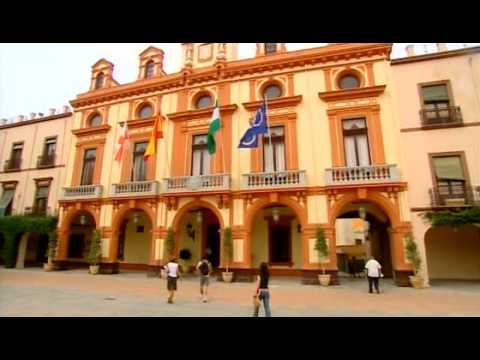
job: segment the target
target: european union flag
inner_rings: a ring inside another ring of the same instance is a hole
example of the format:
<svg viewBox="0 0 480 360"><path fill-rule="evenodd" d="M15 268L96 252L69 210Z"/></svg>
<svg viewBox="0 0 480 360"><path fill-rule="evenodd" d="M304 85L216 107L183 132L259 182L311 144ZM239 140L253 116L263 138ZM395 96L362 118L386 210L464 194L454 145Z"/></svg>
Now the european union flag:
<svg viewBox="0 0 480 360"><path fill-rule="evenodd" d="M255 114L255 118L250 128L246 132L240 141L238 148L256 148L258 145L258 136L262 134L268 134L266 102L265 104L265 100Z"/></svg>

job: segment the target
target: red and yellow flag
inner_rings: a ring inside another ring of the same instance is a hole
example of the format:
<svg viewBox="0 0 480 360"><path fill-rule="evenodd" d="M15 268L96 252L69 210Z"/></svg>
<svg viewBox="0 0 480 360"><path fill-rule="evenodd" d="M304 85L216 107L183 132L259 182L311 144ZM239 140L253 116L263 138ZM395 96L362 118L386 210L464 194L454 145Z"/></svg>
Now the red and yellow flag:
<svg viewBox="0 0 480 360"><path fill-rule="evenodd" d="M163 138L163 133L161 129L161 118L162 117L158 116L155 121L155 122L150 138L148 146L144 154L144 159L146 160L152 155L156 154L157 142L157 140Z"/></svg>

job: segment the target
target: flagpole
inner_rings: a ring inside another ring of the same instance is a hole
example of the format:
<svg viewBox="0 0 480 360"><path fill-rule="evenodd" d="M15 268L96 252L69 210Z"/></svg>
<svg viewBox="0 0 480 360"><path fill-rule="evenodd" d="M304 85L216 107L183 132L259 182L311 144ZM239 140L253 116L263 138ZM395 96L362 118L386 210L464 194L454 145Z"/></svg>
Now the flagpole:
<svg viewBox="0 0 480 360"><path fill-rule="evenodd" d="M268 97L264 96L264 100L266 109L266 113L265 113L267 129L269 140L270 145L270 149L272 164L272 169L274 173L275 171L275 166L274 161L273 148L272 144L270 128L268 120L268 105L267 98Z"/></svg>
<svg viewBox="0 0 480 360"><path fill-rule="evenodd" d="M221 142L222 160L222 174L225 174L226 170L225 163L224 142L224 128L222 118L220 114L220 106L217 101L217 105L219 110L220 124Z"/></svg>

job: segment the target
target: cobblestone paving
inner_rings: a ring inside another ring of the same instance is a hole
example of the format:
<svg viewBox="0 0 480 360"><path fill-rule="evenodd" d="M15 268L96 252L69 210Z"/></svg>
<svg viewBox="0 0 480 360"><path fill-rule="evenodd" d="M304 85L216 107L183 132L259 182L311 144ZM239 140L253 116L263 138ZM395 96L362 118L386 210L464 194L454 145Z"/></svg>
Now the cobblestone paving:
<svg viewBox="0 0 480 360"><path fill-rule="evenodd" d="M181 279L175 305L166 304L167 293L165 280L146 277L145 273L131 272L114 275L89 275L86 270L75 270L56 272L45 272L41 269L28 268L23 270L9 269L0 269L0 316L48 316L113 317L117 316L150 317L176 316L243 317L251 316L254 285L250 283L235 283L227 284L213 280L210 287L210 302L201 304L196 276ZM381 282L382 295L368 294L366 280L362 279L352 280L343 278L342 285L326 287L301 285L299 279L275 278L271 280L271 303L273 316L396 316L480 316L480 282L459 282L439 281L429 288L419 290L395 287L389 279Z"/></svg>

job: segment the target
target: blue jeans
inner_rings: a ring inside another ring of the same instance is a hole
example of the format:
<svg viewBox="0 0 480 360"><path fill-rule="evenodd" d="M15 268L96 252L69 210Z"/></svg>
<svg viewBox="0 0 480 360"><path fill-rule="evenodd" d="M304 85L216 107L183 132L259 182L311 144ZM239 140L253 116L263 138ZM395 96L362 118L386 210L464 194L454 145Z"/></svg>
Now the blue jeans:
<svg viewBox="0 0 480 360"><path fill-rule="evenodd" d="M265 311L266 317L271 317L271 313L269 301L270 301L270 295L268 289L260 289L259 293L258 298L261 302L263 299L263 303ZM260 306L254 309L254 317L258 317L259 313L259 310Z"/></svg>

